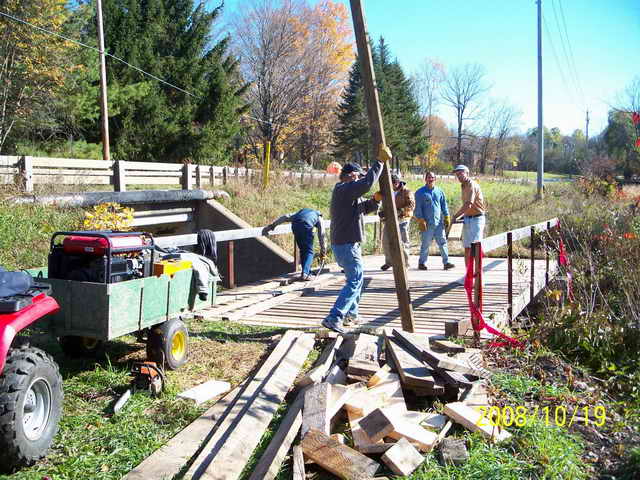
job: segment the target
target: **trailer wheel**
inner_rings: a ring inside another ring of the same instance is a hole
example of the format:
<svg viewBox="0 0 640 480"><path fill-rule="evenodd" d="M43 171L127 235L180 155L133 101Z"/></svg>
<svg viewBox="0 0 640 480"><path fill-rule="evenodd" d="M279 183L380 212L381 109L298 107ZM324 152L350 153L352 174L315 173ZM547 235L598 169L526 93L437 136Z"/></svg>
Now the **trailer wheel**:
<svg viewBox="0 0 640 480"><path fill-rule="evenodd" d="M68 356L73 358L88 357L98 357L103 352L104 342L90 337L76 336L64 336L59 338L59 343L64 353Z"/></svg>
<svg viewBox="0 0 640 480"><path fill-rule="evenodd" d="M62 381L57 364L42 350L25 345L17 349L10 350L3 373L0 376L0 470L11 471L18 467L30 465L44 456L50 447L57 432L62 409L63 394Z"/></svg>
<svg viewBox="0 0 640 480"><path fill-rule="evenodd" d="M150 329L147 341L147 356L149 360L154 361L160 365L165 364L168 369L174 370L185 364L187 360L188 350L188 342L189 338L187 329L184 323L180 319L175 318L154 327Z"/></svg>

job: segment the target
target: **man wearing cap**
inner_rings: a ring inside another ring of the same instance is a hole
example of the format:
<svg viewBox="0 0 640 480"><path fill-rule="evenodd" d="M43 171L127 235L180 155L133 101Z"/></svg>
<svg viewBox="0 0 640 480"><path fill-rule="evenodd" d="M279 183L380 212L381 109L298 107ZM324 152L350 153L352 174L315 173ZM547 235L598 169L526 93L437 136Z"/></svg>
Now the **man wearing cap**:
<svg viewBox="0 0 640 480"><path fill-rule="evenodd" d="M365 173L357 163L348 163L343 166L340 175L340 182L336 184L333 190L330 209L331 215L331 222L330 231L332 250L337 263L343 268L346 278L345 283L328 315L322 322L322 326L341 333L345 332L344 323L358 323L358 309L363 283L363 266L360 245L363 239L362 218L364 214L377 211L378 203L373 199L364 201L360 197L369 191L373 185L378 179L383 167L383 163L392 158L391 151L382 143L378 150L378 161L374 163L363 178L358 178Z"/></svg>
<svg viewBox="0 0 640 480"><path fill-rule="evenodd" d="M309 280L311 273L311 267L313 259L314 244L313 229L316 228L320 247L319 257L323 259L326 255L325 243L321 212L308 208L304 208L296 212L283 215L267 226L263 228L262 234L266 236L277 226L286 222L291 222L291 227L295 240L300 252L300 260L302 272L299 281L305 281Z"/></svg>
<svg viewBox="0 0 640 480"><path fill-rule="evenodd" d="M409 237L409 222L411 218L415 204L412 193L406 186L406 182L402 182L397 174L392 174L391 178L398 218L398 223L405 261L408 264L410 242ZM383 247L385 258L385 263L381 267L382 270L387 270L392 266L391 253L391 240L386 230L383 236ZM374 198L378 203L382 198L381 192L375 192ZM384 222L384 212L381 210L379 215Z"/></svg>
<svg viewBox="0 0 640 480"><path fill-rule="evenodd" d="M459 210L453 216L454 220L463 218L463 230L462 234L463 244L465 251L465 265L468 265L471 257L471 244L482 241L485 224L485 217L486 207L481 189L478 183L469 177L469 169L464 165L458 165L454 168L453 172L461 184L462 204Z"/></svg>
<svg viewBox="0 0 640 480"><path fill-rule="evenodd" d="M455 267L455 265L449 262L447 239L444 231L450 226L450 218L446 198L444 193L440 188L435 186L436 177L434 173L430 171L425 174L425 185L416 191L415 198L415 202L416 206L414 214L421 232L421 245L418 266L419 270L427 270L426 261L427 263L431 243L435 239L439 248L444 269L447 270Z"/></svg>

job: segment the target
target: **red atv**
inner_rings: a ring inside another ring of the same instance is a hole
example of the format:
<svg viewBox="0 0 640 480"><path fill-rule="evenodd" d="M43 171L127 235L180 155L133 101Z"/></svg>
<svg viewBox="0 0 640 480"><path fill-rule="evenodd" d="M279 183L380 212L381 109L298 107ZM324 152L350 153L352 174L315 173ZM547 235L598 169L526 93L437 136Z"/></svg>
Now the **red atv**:
<svg viewBox="0 0 640 480"><path fill-rule="evenodd" d="M37 285L26 294L1 298L0 312L0 470L11 471L17 467L28 465L45 456L52 443L57 430L62 408L63 393L61 376L57 365L47 353L15 339L16 334L46 315L58 311L59 307L55 299L47 295L48 285Z"/></svg>

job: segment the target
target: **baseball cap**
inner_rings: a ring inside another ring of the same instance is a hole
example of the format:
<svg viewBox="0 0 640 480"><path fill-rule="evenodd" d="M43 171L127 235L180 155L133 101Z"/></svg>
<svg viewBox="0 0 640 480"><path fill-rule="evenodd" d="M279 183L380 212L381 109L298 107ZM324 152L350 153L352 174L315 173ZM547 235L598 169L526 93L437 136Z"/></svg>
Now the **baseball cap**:
<svg viewBox="0 0 640 480"><path fill-rule="evenodd" d="M467 166L462 164L458 164L453 170L453 172L462 171L466 172L467 174L469 171L469 170Z"/></svg>
<svg viewBox="0 0 640 480"><path fill-rule="evenodd" d="M342 175L344 175L352 173L357 173L363 175L364 175L364 171L358 163L347 163L342 167L341 174Z"/></svg>

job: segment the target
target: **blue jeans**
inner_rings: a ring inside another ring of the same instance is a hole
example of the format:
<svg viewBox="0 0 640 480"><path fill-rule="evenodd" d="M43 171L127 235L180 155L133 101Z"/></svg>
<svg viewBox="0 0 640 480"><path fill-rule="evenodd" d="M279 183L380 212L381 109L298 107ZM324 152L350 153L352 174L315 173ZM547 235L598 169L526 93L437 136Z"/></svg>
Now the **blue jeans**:
<svg viewBox="0 0 640 480"><path fill-rule="evenodd" d="M309 275L313 259L313 242L314 244L313 230L304 225L292 224L292 230L294 234L295 240L300 252L300 262L303 275Z"/></svg>
<svg viewBox="0 0 640 480"><path fill-rule="evenodd" d="M344 270L346 278L345 284L340 292L336 301L328 315L342 320L347 314L354 316L358 316L358 307L363 285L363 265L361 255L360 243L348 243L346 244L332 245L333 254L337 262Z"/></svg>
<svg viewBox="0 0 640 480"><path fill-rule="evenodd" d="M423 264L427 262L429 253L429 248L434 237L439 248L442 259L443 265L445 265L449 262L448 255L448 247L445 235L444 226L441 221L436 227L429 225L425 231L421 233L421 246L420 250L419 263Z"/></svg>

